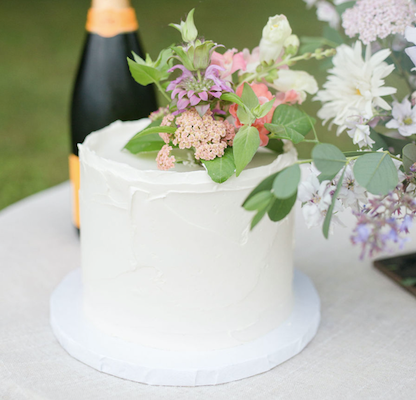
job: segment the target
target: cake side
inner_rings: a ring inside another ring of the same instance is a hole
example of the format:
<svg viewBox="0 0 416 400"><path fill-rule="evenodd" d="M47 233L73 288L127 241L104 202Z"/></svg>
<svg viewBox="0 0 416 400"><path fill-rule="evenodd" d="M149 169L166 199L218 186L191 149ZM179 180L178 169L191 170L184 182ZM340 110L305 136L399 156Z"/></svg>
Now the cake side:
<svg viewBox="0 0 416 400"><path fill-rule="evenodd" d="M125 159L120 147L144 120L133 123L116 123L90 136L80 148L81 172L81 188L80 195L82 230L81 237L85 311L88 319L104 332L129 341L156 348L175 350L212 350L236 346L264 335L279 325L290 313L292 306L292 282L293 214L277 224L264 219L253 231L249 230L251 215L240 207L249 192L265 177L293 163L296 159L296 152L292 149L271 163L245 170L238 179L232 178L222 184L213 183L204 170L178 171L158 171L148 166L149 160Z"/></svg>

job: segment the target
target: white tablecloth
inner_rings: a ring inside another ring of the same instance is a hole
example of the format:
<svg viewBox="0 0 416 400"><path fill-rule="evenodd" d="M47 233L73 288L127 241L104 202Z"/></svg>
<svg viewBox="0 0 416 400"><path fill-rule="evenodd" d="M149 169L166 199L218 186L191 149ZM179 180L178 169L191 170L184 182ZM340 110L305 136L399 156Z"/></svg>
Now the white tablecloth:
<svg viewBox="0 0 416 400"><path fill-rule="evenodd" d="M315 283L322 300L322 322L316 337L301 354L271 371L245 380L217 386L192 388L154 387L127 381L100 373L70 357L58 344L49 328L49 297L53 289L69 271L79 266L79 247L78 238L70 223L69 184L63 184L24 200L0 212L0 399L61 400L174 400L274 400L278 399L295 400L309 399L314 400L370 400L375 399L410 400L416 398L416 299L373 268L370 261L359 262L359 248L353 248L349 242L350 229L337 228L335 234L327 243L319 231L306 230L301 216L297 217L297 232L296 267L308 274ZM414 251L416 247L416 231L412 242L405 251Z"/></svg>

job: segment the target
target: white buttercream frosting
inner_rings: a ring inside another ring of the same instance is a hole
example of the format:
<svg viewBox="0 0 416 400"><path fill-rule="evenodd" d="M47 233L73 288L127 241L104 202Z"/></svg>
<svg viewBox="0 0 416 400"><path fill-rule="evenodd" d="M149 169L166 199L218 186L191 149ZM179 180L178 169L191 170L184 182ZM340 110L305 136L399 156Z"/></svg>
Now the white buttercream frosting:
<svg viewBox="0 0 416 400"><path fill-rule="evenodd" d="M156 166L155 153L137 156L122 150L126 142L138 131L150 121L116 122L108 127L89 135L80 147L81 187L80 193L82 265L84 290L84 308L88 319L102 331L125 340L156 348L176 350L212 350L236 346L255 339L273 330L290 314L292 306L292 284L293 214L277 224L264 218L252 232L249 227L253 214L245 211L241 206L248 193L265 177L293 163L296 159L296 151L292 149L277 158L266 150L258 154L246 170L222 184L214 183L203 168L198 166L180 165L169 171L159 171Z"/></svg>

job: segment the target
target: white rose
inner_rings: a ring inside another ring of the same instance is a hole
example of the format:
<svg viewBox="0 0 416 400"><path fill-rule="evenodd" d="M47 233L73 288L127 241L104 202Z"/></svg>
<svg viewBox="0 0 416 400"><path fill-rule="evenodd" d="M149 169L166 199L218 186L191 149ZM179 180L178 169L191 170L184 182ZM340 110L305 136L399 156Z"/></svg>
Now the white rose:
<svg viewBox="0 0 416 400"><path fill-rule="evenodd" d="M300 95L302 102L306 99L306 93L315 94L318 90L318 86L316 81L314 77L304 71L288 70L279 70L279 77L274 81L272 86L277 90L281 92L285 92L293 90L297 91Z"/></svg>
<svg viewBox="0 0 416 400"><path fill-rule="evenodd" d="M276 60L280 55L282 51L285 40L291 35L292 31L286 16L282 15L277 15L273 17L270 17L267 24L263 29L263 33L262 38L260 42L260 60L268 62Z"/></svg>

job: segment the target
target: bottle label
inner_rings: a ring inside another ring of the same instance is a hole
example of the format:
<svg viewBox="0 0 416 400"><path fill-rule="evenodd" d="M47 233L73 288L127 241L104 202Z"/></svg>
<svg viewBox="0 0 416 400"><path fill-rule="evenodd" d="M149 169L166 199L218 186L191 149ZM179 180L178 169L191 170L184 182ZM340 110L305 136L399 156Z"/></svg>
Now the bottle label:
<svg viewBox="0 0 416 400"><path fill-rule="evenodd" d="M123 33L136 31L138 28L138 24L134 8L128 7L130 8L114 9L100 9L90 8L88 12L86 27L87 32L95 33L103 37L112 37Z"/></svg>
<svg viewBox="0 0 416 400"><path fill-rule="evenodd" d="M73 210L73 221L74 225L78 228L80 227L79 204L79 197L78 195L80 187L80 164L78 156L74 155L75 154L70 154L69 159L69 175L72 186L73 202L72 200Z"/></svg>

